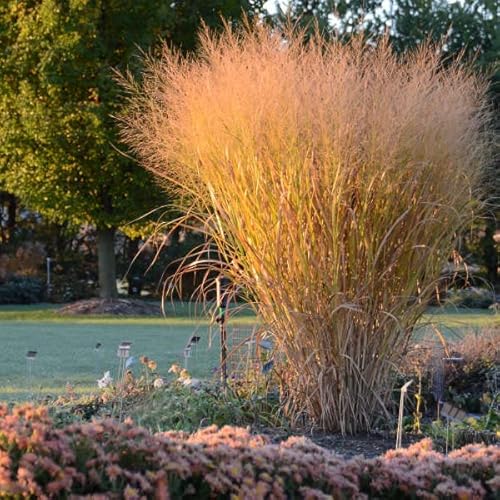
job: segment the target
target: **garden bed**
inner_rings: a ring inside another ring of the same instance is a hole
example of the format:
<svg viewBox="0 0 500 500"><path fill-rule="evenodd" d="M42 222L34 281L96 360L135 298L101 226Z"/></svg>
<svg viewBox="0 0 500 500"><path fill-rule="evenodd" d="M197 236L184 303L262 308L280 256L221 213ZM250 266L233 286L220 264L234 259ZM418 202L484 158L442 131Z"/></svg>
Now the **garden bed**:
<svg viewBox="0 0 500 500"><path fill-rule="evenodd" d="M213 426L193 434L178 432L151 434L128 421L121 423L111 420L55 428L44 407L21 406L9 411L6 406L0 406L0 490L6 498L61 498L76 494L81 498L114 498L136 499L145 497L161 499L174 498L298 498L321 499L328 495L338 498L412 498L425 496L435 498L494 498L500 486L500 448L495 446L467 446L446 456L433 451L429 440L422 441L405 450L391 451L380 457L372 459L345 459L303 438L292 438L274 445L264 436L252 435L245 429L230 427L219 429Z"/></svg>

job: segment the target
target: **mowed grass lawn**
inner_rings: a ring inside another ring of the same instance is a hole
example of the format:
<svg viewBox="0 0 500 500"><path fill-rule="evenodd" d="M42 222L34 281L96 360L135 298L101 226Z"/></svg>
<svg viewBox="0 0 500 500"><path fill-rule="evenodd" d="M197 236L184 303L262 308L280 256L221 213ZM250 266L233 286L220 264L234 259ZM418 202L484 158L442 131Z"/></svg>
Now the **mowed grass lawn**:
<svg viewBox="0 0 500 500"><path fill-rule="evenodd" d="M86 393L98 390L96 381L108 369L114 377L118 366L117 347L121 341L132 341L131 355L137 357L144 355L156 360L160 375L166 375L170 366L174 363L184 364L183 350L191 336L196 333L200 340L188 361L188 369L195 377L204 378L211 377L218 366L219 352L218 328L199 316L190 306L169 304L166 318L154 317L63 317L58 315L54 306L0 306L0 400L23 400L64 393L68 382L76 392ZM454 311L430 310L419 332L418 337L431 331L425 323L431 321L449 337L458 336L500 325L500 316L484 310ZM229 328L243 328L250 331L258 322L256 317L248 313L243 313L230 323ZM29 382L26 354L28 350L37 351L37 356L32 365L32 383ZM137 375L141 367L139 363L133 366ZM99 350L94 349L97 343L101 344Z"/></svg>
<svg viewBox="0 0 500 500"><path fill-rule="evenodd" d="M193 333L201 338L188 360L188 369L195 377L206 378L211 376L218 366L219 350L218 326L212 326L189 306L169 305L166 318L158 317L132 317L58 316L55 306L0 306L0 400L17 400L30 399L33 392L35 398L64 393L68 382L77 392L86 393L97 389L96 380L109 370L114 378L118 367L117 348L122 341L132 341L131 355L138 358L143 355L155 360L160 374L166 376L169 368L174 363L184 364L184 349ZM255 317L247 313L239 316L232 326L251 330L256 321ZM38 351L32 365L32 385L29 381L26 354L28 350ZM140 373L142 366L138 363L132 367L136 374ZM101 344L99 350L95 349L97 343Z"/></svg>

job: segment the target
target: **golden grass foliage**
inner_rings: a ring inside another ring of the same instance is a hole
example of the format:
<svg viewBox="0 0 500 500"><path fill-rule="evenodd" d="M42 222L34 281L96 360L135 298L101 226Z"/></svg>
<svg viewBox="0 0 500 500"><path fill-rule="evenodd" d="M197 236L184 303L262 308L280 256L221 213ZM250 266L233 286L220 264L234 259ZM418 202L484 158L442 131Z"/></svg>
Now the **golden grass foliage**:
<svg viewBox="0 0 500 500"><path fill-rule="evenodd" d="M488 119L484 84L458 63L443 69L437 49L427 46L401 60L384 40L376 48L356 40L348 45L322 42L319 37L305 45L301 32L278 32L262 26L251 26L237 33L228 28L220 37L204 32L199 57L186 59L166 49L160 61L149 59L142 83L129 78L125 85L131 94L129 111L123 118L123 138L158 177L178 186L191 215L203 217L207 230L228 264L227 273L254 296L260 314L273 331L279 353L285 407L290 415L306 415L322 427L347 433L369 429L382 412L389 391L391 367L403 351L442 266L452 250L455 235L470 218L477 185L488 154L488 137L483 131Z"/></svg>

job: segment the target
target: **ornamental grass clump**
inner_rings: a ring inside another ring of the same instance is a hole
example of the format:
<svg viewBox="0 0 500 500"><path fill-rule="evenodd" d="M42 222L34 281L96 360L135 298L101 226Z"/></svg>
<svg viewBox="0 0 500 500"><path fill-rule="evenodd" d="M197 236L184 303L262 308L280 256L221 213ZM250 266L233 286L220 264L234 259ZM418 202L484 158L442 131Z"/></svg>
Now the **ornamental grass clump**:
<svg viewBox="0 0 500 500"><path fill-rule="evenodd" d="M124 85L131 94L128 112L122 119L124 139L159 179L177 186L190 220L200 221L223 257L225 275L246 289L275 338L276 368L283 382L283 404L290 416L306 416L324 428L349 433L371 429L376 418L385 414L386 397L391 388L391 370L406 346L441 270L453 247L455 236L471 217L479 180L488 155L488 137L484 131L488 120L484 84L460 63L442 66L437 47L425 46L405 57L395 55L385 40L375 47L356 39L347 45L315 38L306 44L301 32L279 32L263 26L251 26L237 32L228 27L222 35L203 33L198 57L185 58L165 48L161 59L148 59L141 83L128 78Z"/></svg>

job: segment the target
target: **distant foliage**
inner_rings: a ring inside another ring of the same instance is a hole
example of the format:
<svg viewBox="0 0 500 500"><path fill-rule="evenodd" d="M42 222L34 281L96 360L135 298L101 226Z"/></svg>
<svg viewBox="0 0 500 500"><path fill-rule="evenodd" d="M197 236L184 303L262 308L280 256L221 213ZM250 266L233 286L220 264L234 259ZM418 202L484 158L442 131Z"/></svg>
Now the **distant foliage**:
<svg viewBox="0 0 500 500"><path fill-rule="evenodd" d="M291 438L280 444L269 444L264 437L250 434L242 428L225 427L221 429L211 427L191 435L175 432L152 435L143 429L135 427L130 421L120 424L110 420L70 425L62 429L54 429L44 407L19 406L9 411L6 406L0 406L0 491L5 498L63 498L71 494L130 499L146 498L226 498L233 497L257 499L270 498L299 498L320 499L330 495L336 498L395 498L402 499L420 497L443 499L493 498L500 486L500 448L493 446L468 446L447 456L432 451L428 439L405 450L391 451L376 459L344 459L302 438Z"/></svg>
<svg viewBox="0 0 500 500"><path fill-rule="evenodd" d="M42 302L45 296L45 286L43 282L37 278L21 277L14 277L0 285L0 304L29 304Z"/></svg>
<svg viewBox="0 0 500 500"><path fill-rule="evenodd" d="M466 308L488 308L496 302L495 292L491 289L472 287L462 289L453 289L449 291L445 301L457 307Z"/></svg>
<svg viewBox="0 0 500 500"><path fill-rule="evenodd" d="M40 269L45 264L46 253L42 245L38 243L27 242L17 248L15 254L11 255L4 253L0 254L0 281L6 280L15 276L33 277L40 274Z"/></svg>

